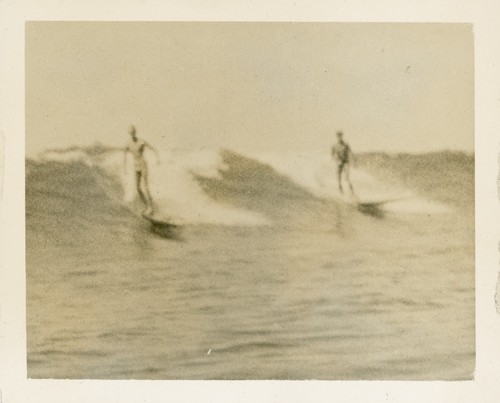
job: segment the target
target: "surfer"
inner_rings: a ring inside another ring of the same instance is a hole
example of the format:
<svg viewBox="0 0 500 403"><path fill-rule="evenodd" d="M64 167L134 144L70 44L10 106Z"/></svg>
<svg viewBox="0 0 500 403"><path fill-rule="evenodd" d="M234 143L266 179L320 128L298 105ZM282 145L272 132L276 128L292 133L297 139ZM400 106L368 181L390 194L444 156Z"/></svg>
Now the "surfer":
<svg viewBox="0 0 500 403"><path fill-rule="evenodd" d="M339 190L343 194L342 179L342 174L344 174L345 179L348 184L352 194L354 194L354 192L349 173L350 167L351 162L354 162L354 155L348 143L343 140L343 132L341 131L336 132L338 143L334 145L331 150L333 159L337 162L337 178Z"/></svg>
<svg viewBox="0 0 500 403"><path fill-rule="evenodd" d="M126 173L127 161L127 153L130 152L134 159L134 163L136 183L136 189L139 196L146 207L145 213L150 214L153 212L154 208L153 201L150 193L148 181L148 168L147 163L144 157L144 151L146 147L150 149L155 153L158 165L160 162L159 156L157 150L146 142L138 138L136 134L136 128L132 124L129 129L129 133L131 137L131 140L124 150L124 163L125 171Z"/></svg>

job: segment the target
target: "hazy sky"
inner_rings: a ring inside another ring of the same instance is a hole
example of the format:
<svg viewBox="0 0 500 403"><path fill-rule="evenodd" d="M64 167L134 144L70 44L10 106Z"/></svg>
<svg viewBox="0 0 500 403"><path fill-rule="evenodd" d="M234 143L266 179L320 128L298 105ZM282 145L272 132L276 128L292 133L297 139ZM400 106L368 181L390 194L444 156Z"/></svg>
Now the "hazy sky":
<svg viewBox="0 0 500 403"><path fill-rule="evenodd" d="M31 22L26 25L26 143L28 155L49 148L99 142L112 145L121 145L129 140L127 126L134 122L140 135L160 148L194 149L223 147L243 151L289 151L312 150L331 145L336 130L342 129L354 150L423 151L446 149L474 150L474 96L473 37L471 25L449 24L258 23L133 23Z"/></svg>

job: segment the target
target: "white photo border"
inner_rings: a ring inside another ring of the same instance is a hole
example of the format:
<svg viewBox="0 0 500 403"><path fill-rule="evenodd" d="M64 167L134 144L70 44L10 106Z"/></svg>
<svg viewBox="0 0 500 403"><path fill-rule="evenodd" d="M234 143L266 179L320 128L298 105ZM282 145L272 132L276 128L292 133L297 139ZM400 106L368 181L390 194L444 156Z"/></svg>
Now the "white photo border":
<svg viewBox="0 0 500 403"><path fill-rule="evenodd" d="M500 214L497 187L500 123L500 3L486 0L456 2L449 0L423 0L413 3L393 0L322 1L318 0L275 1L255 0L174 0L167 3L160 0L89 0L85 1L45 0L0 0L0 130L5 137L3 183L0 213L0 402L163 402L167 401L198 402L299 402L306 401L365 402L498 402L500 397L500 319L495 306L495 294L499 269L498 246L500 238ZM283 21L332 22L455 22L472 24L475 38L475 104L476 254L476 370L474 380L459 382L343 381L130 381L28 380L26 359L25 222L24 176L25 164L24 89L24 34L26 21Z"/></svg>

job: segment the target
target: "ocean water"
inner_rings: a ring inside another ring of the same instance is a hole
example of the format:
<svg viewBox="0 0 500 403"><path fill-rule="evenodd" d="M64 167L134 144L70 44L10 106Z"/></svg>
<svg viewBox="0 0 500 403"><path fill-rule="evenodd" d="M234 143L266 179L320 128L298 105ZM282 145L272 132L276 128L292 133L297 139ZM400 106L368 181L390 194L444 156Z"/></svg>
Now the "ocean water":
<svg viewBox="0 0 500 403"><path fill-rule="evenodd" d="M379 209L363 211L345 202L335 190L334 168L322 154L248 155L227 150L163 153L161 165L150 164L151 189L160 211L184 225L162 236L154 233L141 217L130 176L123 173L121 153L105 147L75 148L50 152L26 161L27 343L28 378L153 379L349 379L452 380L471 379L475 366L474 201L474 156L449 152L415 155L360 154L352 178L357 194L364 200L394 199Z"/></svg>

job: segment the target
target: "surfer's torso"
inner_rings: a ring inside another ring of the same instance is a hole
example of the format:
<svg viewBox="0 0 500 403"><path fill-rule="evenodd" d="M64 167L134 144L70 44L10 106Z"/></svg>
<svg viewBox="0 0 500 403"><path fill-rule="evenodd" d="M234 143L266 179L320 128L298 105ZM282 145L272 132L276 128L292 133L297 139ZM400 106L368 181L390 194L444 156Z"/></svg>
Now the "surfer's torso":
<svg viewBox="0 0 500 403"><path fill-rule="evenodd" d="M349 162L350 154L350 149L349 145L345 142L340 142L338 143L332 147L332 154L333 156L337 161L339 165L341 164L343 165L348 163Z"/></svg>
<svg viewBox="0 0 500 403"><path fill-rule="evenodd" d="M143 154L146 143L143 141L138 139L137 141L132 141L127 145L127 150L130 151L134 158L134 164L136 172L143 172L147 167Z"/></svg>

